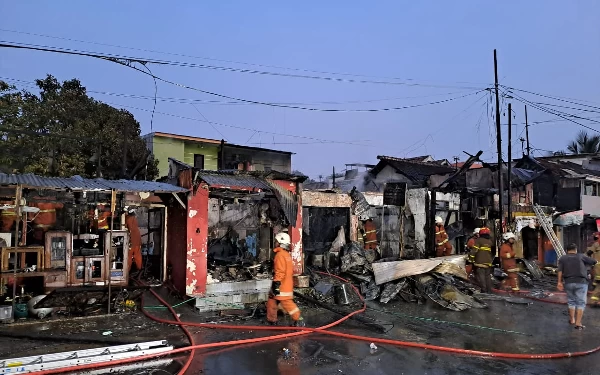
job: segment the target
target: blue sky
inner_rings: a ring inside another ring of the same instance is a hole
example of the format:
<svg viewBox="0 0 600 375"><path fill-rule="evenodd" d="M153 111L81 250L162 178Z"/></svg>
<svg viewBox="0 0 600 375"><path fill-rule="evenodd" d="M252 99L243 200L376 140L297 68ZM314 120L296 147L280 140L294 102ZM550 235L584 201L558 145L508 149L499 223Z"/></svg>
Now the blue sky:
<svg viewBox="0 0 600 375"><path fill-rule="evenodd" d="M271 66L326 72L359 74L371 77L333 76L386 82L395 84L349 83L170 66L149 66L157 76L207 91L257 101L284 103L304 103L308 107L349 109L403 107L471 95L444 103L394 111L372 112L317 112L247 104L201 103L195 105L158 101L158 112L255 130L246 130L155 113L153 130L228 140L229 142L294 151L293 166L312 176L330 173L332 165L341 170L346 163L376 163L376 155L411 156L431 154L440 159L484 149L484 159L495 159L494 132L488 93L475 91L493 84L493 48L498 50L500 84L540 93L589 101L585 104L600 107L600 33L599 29L600 2L596 1L396 1L362 2L355 1L301 2L191 1L171 2L113 1L91 2L1 1L2 29L187 55L178 56L0 31L1 40L157 59L293 74L328 76L333 75L275 68ZM92 91L154 96L153 79L124 66L91 58L0 48L0 76L30 81L49 73L61 80L77 78ZM534 124L529 132L532 145L543 150L561 149L582 128L567 121ZM114 105L127 106L141 124L144 133L150 132L152 101L111 95L91 94L98 99ZM223 99L159 82L158 97L227 101ZM523 133L523 103L513 99L515 138ZM528 109L530 122L560 119L532 108ZM568 104L522 93L528 100L572 106ZM520 156L521 142L514 141L513 156ZM600 129L599 123L580 120L591 127ZM584 112L581 117L599 116L597 112ZM345 104L313 104L332 101ZM560 108L570 114L578 111Z"/></svg>

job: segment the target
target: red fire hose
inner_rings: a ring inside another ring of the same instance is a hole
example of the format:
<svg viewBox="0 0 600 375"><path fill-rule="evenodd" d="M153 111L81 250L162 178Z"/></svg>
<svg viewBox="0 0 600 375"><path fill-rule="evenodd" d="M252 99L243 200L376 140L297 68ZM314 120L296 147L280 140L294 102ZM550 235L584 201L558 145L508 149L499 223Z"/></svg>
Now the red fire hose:
<svg viewBox="0 0 600 375"><path fill-rule="evenodd" d="M322 327L314 328L254 326L218 325L206 323L182 322L177 316L174 310L155 292L151 290L154 296L173 313L177 320L169 320L157 318L142 309L146 316L157 322L181 326L189 326L218 329L273 331L283 330L295 332L256 338L201 344L194 344L190 331L184 330L192 345L162 353L104 363L93 364L50 370L41 371L32 373L38 375L46 375L78 371L125 364L141 361L157 357L191 351L192 354L184 366L179 372L179 375L183 375L188 368L192 360L194 351L200 349L229 346L269 341L303 335L311 333L315 333L355 340L413 348L417 348L456 354L507 359L555 359L577 357L588 355L600 351L600 346L589 350L570 353L526 354L491 352L461 349L389 339L363 336L348 334L326 330L339 324L353 316L366 310L366 303L354 285L353 288L363 303L363 307L334 322ZM325 274L328 276L335 277L348 283L348 281L334 275Z"/></svg>

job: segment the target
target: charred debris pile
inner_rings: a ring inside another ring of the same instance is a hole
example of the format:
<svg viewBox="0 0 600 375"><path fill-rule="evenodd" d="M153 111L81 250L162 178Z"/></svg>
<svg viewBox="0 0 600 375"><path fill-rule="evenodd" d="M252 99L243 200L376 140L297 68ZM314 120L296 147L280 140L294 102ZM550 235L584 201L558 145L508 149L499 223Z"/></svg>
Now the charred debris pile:
<svg viewBox="0 0 600 375"><path fill-rule="evenodd" d="M385 304L394 301L423 304L429 299L442 307L455 311L461 311L473 308L487 308L485 300L494 299L491 295L483 294L466 270L466 255L462 255L425 259L401 260L397 258L381 258L376 250L363 249L360 243L354 242L345 244L338 242L333 245L331 250L316 259L313 269L340 276L352 282L364 297L365 301L375 301ZM341 281L333 281L320 273L311 272L311 282L314 287L313 297L320 301L333 301L342 305L346 303L345 294L353 294L349 287L344 291L340 287ZM535 263L523 260L520 265L523 271L519 273L524 286L535 288L543 287L550 282ZM494 285L500 289L502 281L506 276L499 267L494 269ZM554 270L545 270L548 275Z"/></svg>
<svg viewBox="0 0 600 375"><path fill-rule="evenodd" d="M409 303L423 304L429 299L445 308L456 311L460 311L472 308L486 308L485 303L473 296L479 292L479 288L469 282L465 267L465 256L460 255L441 258L412 260L401 260L393 258L386 258L380 259L377 251L363 249L358 242L351 242L334 251L330 251L323 256L323 269L333 274L337 274L353 283L364 297L366 301L377 301L381 303L388 303L394 300L399 300ZM341 295L340 288L328 287L329 283L324 281L329 278L313 274L313 281L318 298L322 300L335 298L336 303L343 304L345 298Z"/></svg>

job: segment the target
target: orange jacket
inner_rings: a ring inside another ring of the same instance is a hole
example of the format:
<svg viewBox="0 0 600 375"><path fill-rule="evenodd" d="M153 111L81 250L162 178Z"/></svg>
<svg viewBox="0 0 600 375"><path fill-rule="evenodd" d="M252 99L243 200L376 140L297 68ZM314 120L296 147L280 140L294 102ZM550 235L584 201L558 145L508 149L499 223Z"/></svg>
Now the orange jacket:
<svg viewBox="0 0 600 375"><path fill-rule="evenodd" d="M4 232L10 232L12 227L15 223L17 218L15 210L16 209L10 209L1 210L0 213L2 223L1 227L1 231ZM3 202L1 203L12 205L14 205L14 201L12 202Z"/></svg>
<svg viewBox="0 0 600 375"><path fill-rule="evenodd" d="M132 248L141 247L142 240L137 219L135 215L127 215L125 219L125 224L130 234L130 247Z"/></svg>
<svg viewBox="0 0 600 375"><path fill-rule="evenodd" d="M30 205L30 206L39 208L41 210L37 213L32 213L28 215L33 218L32 222L35 229L40 229L46 231L52 228L56 223L57 217L56 210L64 207L65 206L61 203L41 202L37 202Z"/></svg>
<svg viewBox="0 0 600 375"><path fill-rule="evenodd" d="M377 240L376 226L372 220L367 220L364 225L365 235L364 234L365 240L365 248L368 249L376 249L377 245L378 245Z"/></svg>
<svg viewBox="0 0 600 375"><path fill-rule="evenodd" d="M442 248L451 249L452 247L450 243L449 244L449 239L447 234L443 225L436 225L435 231L435 242L436 248Z"/></svg>
<svg viewBox="0 0 600 375"><path fill-rule="evenodd" d="M516 260L515 258L516 254L511 244L509 243L502 243L500 250L500 255L502 266L505 271L510 271L517 268Z"/></svg>
<svg viewBox="0 0 600 375"><path fill-rule="evenodd" d="M273 281L278 281L281 283L280 288L280 294L274 297L277 300L288 300L293 299L293 262L290 253L282 248L278 247L274 249L275 254L274 261L274 276Z"/></svg>
<svg viewBox="0 0 600 375"><path fill-rule="evenodd" d="M111 212L105 211L104 207L100 206L98 208L98 216L96 220L95 215L95 209L91 209L88 213L89 219L92 223L91 227L96 230L110 230L109 224L109 220L111 216Z"/></svg>

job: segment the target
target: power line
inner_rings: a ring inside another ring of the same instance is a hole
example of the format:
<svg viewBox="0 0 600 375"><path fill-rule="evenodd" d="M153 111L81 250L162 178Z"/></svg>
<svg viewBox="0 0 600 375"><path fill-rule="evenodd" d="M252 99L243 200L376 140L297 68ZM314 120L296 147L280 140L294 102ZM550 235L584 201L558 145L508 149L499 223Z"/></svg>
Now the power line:
<svg viewBox="0 0 600 375"><path fill-rule="evenodd" d="M212 61L236 64L254 66L265 68L279 69L310 73L336 75L344 76L370 78L394 80L414 81L414 79L409 78L405 79L393 77L384 77L368 75L324 71L296 68L278 66L252 63L230 60L210 58L206 57L160 51L155 50L124 46L98 42L88 41L70 38L47 35L21 31L5 29L0 29L0 31L54 39L105 46L117 48L133 50L175 56ZM453 82L458 84L489 85L469 82Z"/></svg>
<svg viewBox="0 0 600 375"><path fill-rule="evenodd" d="M208 120L200 110L193 104L191 104L194 109L204 118L204 120L210 124L213 129L221 135L222 139L227 140L227 138L214 126L212 122Z"/></svg>
<svg viewBox="0 0 600 375"><path fill-rule="evenodd" d="M344 101L301 102L274 102L274 104L291 105L322 105L322 104L337 105L367 103L422 98L439 96L460 94L462 92L449 92L447 93L443 93L415 96L410 96L390 98L364 100ZM163 102L186 104L211 104L234 105L248 105L249 103L234 101L210 100L202 99L164 97L157 96L156 100ZM134 94L119 93L93 90L87 90L88 93L144 100L154 100L155 96L150 96ZM13 78L0 76L0 78L9 81L14 81L30 87L39 88L34 82Z"/></svg>
<svg viewBox="0 0 600 375"><path fill-rule="evenodd" d="M513 93L512 95L519 101L523 103L527 104L539 110L547 113L552 114L563 119L574 123L587 129L600 133L600 130L591 127L576 121L564 116L558 112L557 111L553 111L543 107L537 105ZM572 115L566 114L568 115L566 116L574 116ZM585 119L588 120L590 119Z"/></svg>
<svg viewBox="0 0 600 375"><path fill-rule="evenodd" d="M505 89L518 91L528 93L534 95L543 97L555 100L569 103L591 108L600 109L600 107L583 104L572 101L573 100L578 100L582 102L587 102L584 100L575 99L567 100L564 98L553 96L543 94L530 91L521 89L518 89L513 87L503 86ZM590 102L593 103L595 102Z"/></svg>
<svg viewBox="0 0 600 375"><path fill-rule="evenodd" d="M462 86L451 86L433 85L418 83L414 83L357 79L338 78L322 76L284 73L237 68L177 61L161 60L152 59L145 57L135 57L81 50L43 45L5 41L1 41L0 47L11 48L25 49L49 52L53 52L100 58L108 60L123 60L141 63L192 68L197 68L218 71L222 71L271 76L317 80L321 80L333 82L369 84L411 86L418 86L436 88L458 88L468 90L480 89L482 87Z"/></svg>
<svg viewBox="0 0 600 375"><path fill-rule="evenodd" d="M393 111L419 107L444 103L462 98L479 93L484 90L480 90L457 97L428 103L398 107L371 109L347 109L319 108L283 105L279 104L239 98L213 92L189 86L165 79L131 65L132 62L145 63L149 63L146 61L125 59L126 61L112 57L84 52L71 51L40 47L32 47L12 45L6 44L0 41L0 47L11 48L34 50L47 52L60 53L82 56L92 57L114 62L150 76L160 81L179 87L200 92L205 94L238 101L259 105L283 108L320 112L378 112Z"/></svg>
<svg viewBox="0 0 600 375"><path fill-rule="evenodd" d="M324 139L313 137L290 134L286 134L282 133L267 131L250 128L234 125L220 123L216 122L212 122L212 124L219 126L227 127L259 133L281 136L295 138L312 140L317 141L323 144L330 144L332 143L366 147L373 147L373 146L350 142L343 141L339 141ZM162 112L157 111L156 113L162 115L186 120L206 123L209 121L195 118L178 115ZM125 105L117 103L113 103L107 102L107 104L114 106L133 109L146 112L150 112L150 110L132 106Z"/></svg>

